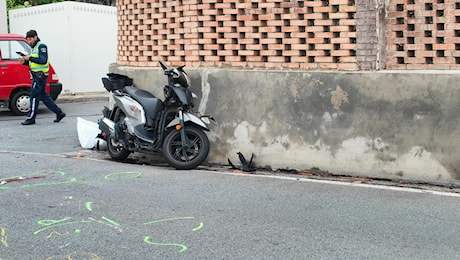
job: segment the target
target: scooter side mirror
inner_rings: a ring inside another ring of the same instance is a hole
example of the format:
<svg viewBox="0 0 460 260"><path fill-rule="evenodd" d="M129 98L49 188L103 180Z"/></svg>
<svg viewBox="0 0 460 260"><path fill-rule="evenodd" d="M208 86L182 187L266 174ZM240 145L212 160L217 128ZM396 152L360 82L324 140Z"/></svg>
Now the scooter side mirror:
<svg viewBox="0 0 460 260"><path fill-rule="evenodd" d="M168 68L166 64L161 60L159 60L159 62L163 70L167 70Z"/></svg>

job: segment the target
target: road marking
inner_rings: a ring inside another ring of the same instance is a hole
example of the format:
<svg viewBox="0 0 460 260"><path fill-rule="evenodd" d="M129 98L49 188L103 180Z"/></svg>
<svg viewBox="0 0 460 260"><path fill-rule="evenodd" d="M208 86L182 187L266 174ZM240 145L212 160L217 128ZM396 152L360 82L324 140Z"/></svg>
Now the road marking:
<svg viewBox="0 0 460 260"><path fill-rule="evenodd" d="M460 193L448 192L442 191L438 191L427 189L414 188L406 187L390 186L377 184L371 184L357 183L347 182L328 180L324 180L304 178L283 176L257 175L259 174L241 174L229 172L217 172L217 173L229 175L234 175L244 177L270 178L274 179L289 180L305 182L317 183L334 185L338 185L356 187L377 189L407 192L435 195L453 197L460 197Z"/></svg>
<svg viewBox="0 0 460 260"><path fill-rule="evenodd" d="M2 227L0 227L0 243L4 245L2 246L8 247L7 238L6 232L6 228Z"/></svg>

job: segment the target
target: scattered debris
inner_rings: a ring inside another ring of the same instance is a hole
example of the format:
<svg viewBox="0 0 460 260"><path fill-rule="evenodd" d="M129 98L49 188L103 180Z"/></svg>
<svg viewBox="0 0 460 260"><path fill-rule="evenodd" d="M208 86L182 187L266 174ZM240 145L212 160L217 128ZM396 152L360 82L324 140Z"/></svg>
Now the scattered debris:
<svg viewBox="0 0 460 260"><path fill-rule="evenodd" d="M46 176L35 176L31 177L20 177L11 179L7 179L0 182L0 185L4 185L8 183L20 181L32 179L44 178Z"/></svg>
<svg viewBox="0 0 460 260"><path fill-rule="evenodd" d="M98 151L103 151L107 150L107 137L105 133L101 133L97 135L96 140L95 149Z"/></svg>
<svg viewBox="0 0 460 260"><path fill-rule="evenodd" d="M242 167L241 169L237 167L228 159L228 161L232 169L238 169L243 171L244 172L251 172L255 171L255 169L252 164L254 156L254 154L253 153L250 160L249 163L241 152L238 152L237 154L241 163L242 163L241 167Z"/></svg>

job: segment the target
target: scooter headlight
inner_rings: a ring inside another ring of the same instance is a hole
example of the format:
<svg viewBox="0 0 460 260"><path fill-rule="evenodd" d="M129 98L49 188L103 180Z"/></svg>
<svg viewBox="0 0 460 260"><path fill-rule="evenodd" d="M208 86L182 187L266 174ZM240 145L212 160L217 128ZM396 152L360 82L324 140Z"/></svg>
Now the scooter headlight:
<svg viewBox="0 0 460 260"><path fill-rule="evenodd" d="M202 116L201 119L204 123L209 125L210 124L210 120L209 117L205 116Z"/></svg>
<svg viewBox="0 0 460 260"><path fill-rule="evenodd" d="M200 117L200 118L204 123L209 125L211 122L212 121L216 122L215 121L215 119L210 115L203 115L201 116Z"/></svg>

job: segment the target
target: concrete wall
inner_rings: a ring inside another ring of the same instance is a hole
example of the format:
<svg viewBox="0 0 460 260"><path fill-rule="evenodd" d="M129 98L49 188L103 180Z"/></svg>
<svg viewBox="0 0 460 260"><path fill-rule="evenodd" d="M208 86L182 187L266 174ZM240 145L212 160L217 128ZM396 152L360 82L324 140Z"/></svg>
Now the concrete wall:
<svg viewBox="0 0 460 260"><path fill-rule="evenodd" d="M39 36L49 47L50 60L63 84L63 93L94 92L104 91L100 78L104 76L110 63L116 62L117 38L117 16L115 7L75 2L62 2L19 9L10 10L10 32L24 35L28 30L33 29L37 30Z"/></svg>
<svg viewBox="0 0 460 260"><path fill-rule="evenodd" d="M454 182L460 179L460 160L458 156L460 129L460 101L458 97L460 76L459 71L363 72L265 71L251 71L224 69L186 69L192 78L193 89L200 98L198 110L203 113L213 114L217 121L209 134L212 144L209 163L227 164L227 157L238 163L236 153L240 151L247 155L254 153L257 166L275 169L286 169L305 170L315 168L332 173L392 179L400 179L439 182ZM162 98L162 87L167 81L158 68L127 67L111 64L110 71L124 74L134 78L134 82L138 87L149 90Z"/></svg>

